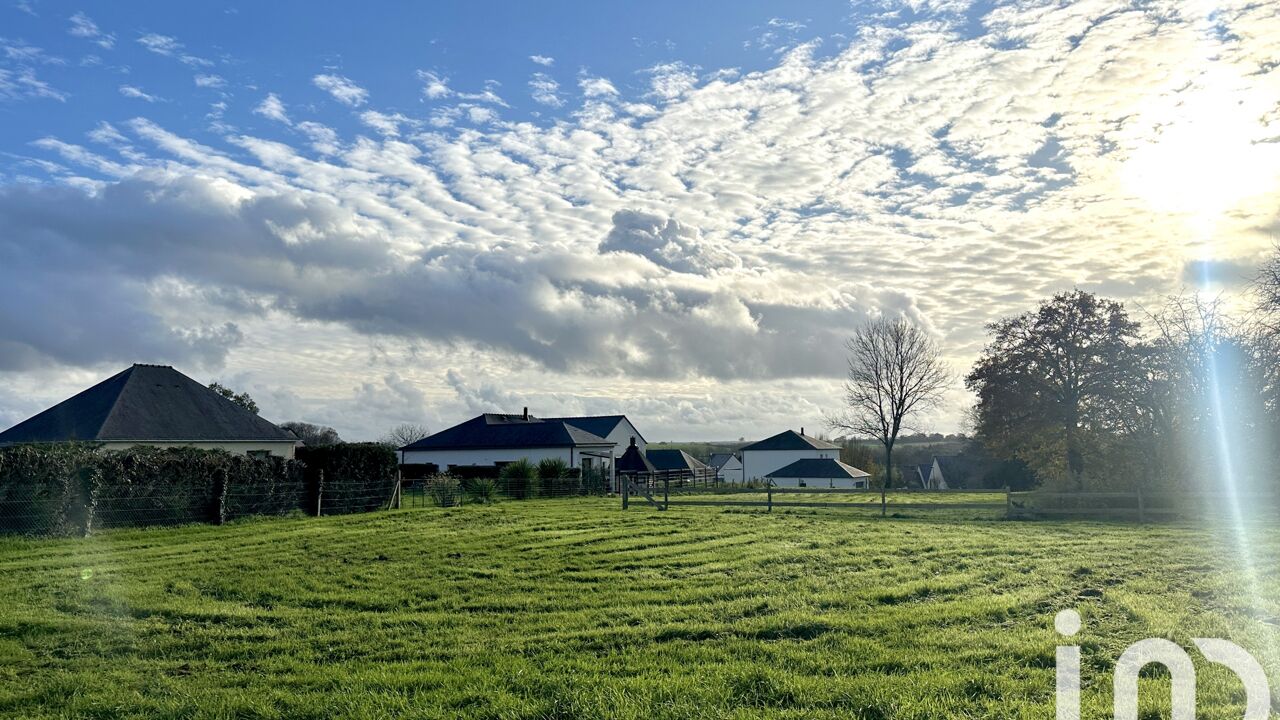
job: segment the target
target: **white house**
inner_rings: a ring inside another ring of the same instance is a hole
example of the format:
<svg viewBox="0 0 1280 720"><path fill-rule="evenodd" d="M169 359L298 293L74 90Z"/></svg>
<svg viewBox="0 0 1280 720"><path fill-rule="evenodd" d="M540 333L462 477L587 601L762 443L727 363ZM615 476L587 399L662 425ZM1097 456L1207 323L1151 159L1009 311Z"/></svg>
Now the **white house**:
<svg viewBox="0 0 1280 720"><path fill-rule="evenodd" d="M634 438L638 447L643 447L643 438L625 416L610 416L563 418L540 418L529 415L527 409L520 415L487 413L400 448L400 463L406 465L430 465L440 472L463 466L500 466L522 459L535 463L547 458L559 458L569 466L588 471L603 471L608 474L612 486L614 463ZM603 432L603 436L586 428Z"/></svg>
<svg viewBox="0 0 1280 720"><path fill-rule="evenodd" d="M794 487L864 489L869 487L869 473L831 458L822 459L800 459L765 476L777 487Z"/></svg>
<svg viewBox="0 0 1280 720"><path fill-rule="evenodd" d="M716 469L719 482L725 482L739 484L743 482L743 467L741 462L734 453L714 453L710 459L710 465Z"/></svg>
<svg viewBox="0 0 1280 720"><path fill-rule="evenodd" d="M839 459L840 447L829 442L805 435L802 427L799 433L789 430L749 445L741 449L741 461L743 468L743 476L746 481L764 480L769 473L791 464L798 460L811 459Z"/></svg>

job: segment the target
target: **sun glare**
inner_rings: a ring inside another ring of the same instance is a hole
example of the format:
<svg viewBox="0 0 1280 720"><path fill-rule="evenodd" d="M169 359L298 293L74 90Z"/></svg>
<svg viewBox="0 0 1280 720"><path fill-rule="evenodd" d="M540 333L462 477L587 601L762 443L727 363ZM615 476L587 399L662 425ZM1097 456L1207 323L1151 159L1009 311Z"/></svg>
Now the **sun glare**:
<svg viewBox="0 0 1280 720"><path fill-rule="evenodd" d="M1261 115L1251 97L1234 89L1201 89L1153 113L1142 125L1151 135L1134 149L1121 170L1125 188L1146 202L1154 211L1191 215L1200 220L1212 222L1247 198L1266 192L1274 185L1274 148L1256 141L1265 129L1259 121Z"/></svg>

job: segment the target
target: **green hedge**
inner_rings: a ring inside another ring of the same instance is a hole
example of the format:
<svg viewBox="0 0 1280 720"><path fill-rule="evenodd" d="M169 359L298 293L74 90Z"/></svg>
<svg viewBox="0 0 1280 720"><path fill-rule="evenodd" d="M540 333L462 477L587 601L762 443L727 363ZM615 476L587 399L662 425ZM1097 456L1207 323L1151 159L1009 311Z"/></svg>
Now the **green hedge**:
<svg viewBox="0 0 1280 720"><path fill-rule="evenodd" d="M87 533L93 528L198 522L219 522L248 515L288 513L299 508L306 497L302 465L282 458L252 458L223 451L188 448L160 448L141 446L118 451L104 451L99 445L83 443L11 446L0 450L0 532L34 535L62 535Z"/></svg>
<svg viewBox="0 0 1280 720"><path fill-rule="evenodd" d="M332 445L307 446L296 449L296 457L304 464L308 491L308 502L314 502L316 490L323 479L322 514L339 514L370 511L385 508L394 492L397 481L397 456L393 448L379 443L343 443Z"/></svg>

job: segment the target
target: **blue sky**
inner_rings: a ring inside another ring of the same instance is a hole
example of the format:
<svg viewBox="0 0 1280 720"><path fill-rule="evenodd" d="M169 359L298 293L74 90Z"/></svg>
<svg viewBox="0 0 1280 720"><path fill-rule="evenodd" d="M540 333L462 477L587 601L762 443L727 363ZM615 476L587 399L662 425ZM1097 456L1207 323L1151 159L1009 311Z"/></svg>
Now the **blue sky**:
<svg viewBox="0 0 1280 720"><path fill-rule="evenodd" d="M817 427L839 401L844 338L868 317L905 317L933 334L959 376L983 348L986 324L1074 286L1119 299L1139 314L1172 292L1205 291L1245 308L1249 275L1280 235L1280 67L1274 60L1280 5L1253 2L876 0L871 2L361 4L73 3L0 1L0 427L20 420L133 362L157 362L252 393L268 418L333 424L347 438L370 438L403 421L440 428L489 409L552 415L627 413L650 440L761 437L787 427ZM956 431L972 399L958 381L921 429Z"/></svg>
<svg viewBox="0 0 1280 720"><path fill-rule="evenodd" d="M10 47L37 47L45 57L30 63L9 62L10 67L33 67L41 80L66 98L58 103L0 105L5 124L4 151L29 155L28 142L47 135L72 136L93 130L98 120L136 117L146 100L122 95L119 88L127 85L158 99L145 108L146 116L166 126L189 128L192 135L215 135L206 118L209 104L233 97L224 121L267 136L283 134L281 128L252 113L251 102L273 91L303 119L320 119L338 130L359 131L359 120L311 80L320 73L349 78L370 93L381 111L423 115L439 104L423 96L418 70L437 74L459 93L480 93L490 88L505 102L504 118L546 121L573 112L582 93L577 86L580 74L608 77L621 93L638 96L648 93L652 67L679 62L696 68L758 70L775 64L778 49L825 35L831 51L855 25L855 11L843 2L791 3L786 17L764 2L726 3L710 15L696 4L684 2L608 3L448 3L328 4L281 2L235 5L150 2L71 4L33 1L6 6L3 37ZM560 85L560 107L533 101L529 84L538 72ZM147 38L171 38L174 48L147 46ZM99 31L71 34L87 20ZM205 87L195 85L197 75L210 79Z"/></svg>

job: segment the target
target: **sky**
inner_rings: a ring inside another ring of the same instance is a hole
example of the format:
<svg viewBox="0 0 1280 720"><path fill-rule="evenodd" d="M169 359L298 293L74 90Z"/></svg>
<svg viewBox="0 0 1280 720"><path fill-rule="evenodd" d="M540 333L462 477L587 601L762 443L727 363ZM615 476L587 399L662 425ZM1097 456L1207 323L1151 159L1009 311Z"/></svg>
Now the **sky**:
<svg viewBox="0 0 1280 720"><path fill-rule="evenodd" d="M347 439L372 439L403 421L439 430L486 410L556 415L626 413L650 441L754 438L805 425L813 433L839 404L847 335L870 318L904 317L933 335L957 378L942 407L920 420L920 430L956 432L971 401L960 379L984 347L987 324L1074 286L1123 301L1138 316L1170 292L1207 292L1244 306L1248 281L1280 229L1280 4L1249 2L763 2L249 4L0 0L0 426L7 427L136 362L162 363L252 394L266 418L331 424Z"/></svg>

